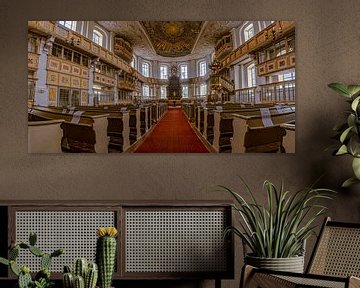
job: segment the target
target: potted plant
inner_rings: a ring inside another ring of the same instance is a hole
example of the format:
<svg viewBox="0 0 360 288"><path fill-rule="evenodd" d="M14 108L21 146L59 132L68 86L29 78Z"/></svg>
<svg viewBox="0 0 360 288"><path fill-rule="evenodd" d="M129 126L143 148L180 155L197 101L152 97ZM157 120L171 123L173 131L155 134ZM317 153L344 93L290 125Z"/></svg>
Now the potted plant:
<svg viewBox="0 0 360 288"><path fill-rule="evenodd" d="M244 250L245 263L256 267L274 270L297 272L303 273L304 263L304 248L305 242L314 231L316 225L315 220L324 213L326 207L317 203L320 199L331 199L334 191L327 189L315 189L311 187L302 189L294 194L284 190L283 183L279 189L270 181L266 180L263 185L267 195L267 202L265 206L259 203L248 186L244 183L246 192L250 197L252 201L247 201L238 193L224 186L219 186L224 190L228 192L234 197L236 202L233 207L240 217L239 227L230 227L225 230L226 234L232 232L242 240L244 247L249 248ZM246 252L250 249L250 253Z"/></svg>
<svg viewBox="0 0 360 288"><path fill-rule="evenodd" d="M336 151L335 150L335 155L344 155L348 154L352 156L352 165L354 176L350 178L343 182L342 186L347 187L354 184L360 183L360 114L360 109L359 105L360 97L360 85L346 85L339 83L332 83L328 85L328 86L339 94L347 98L347 102L351 105L351 109L347 113L347 121L335 127L334 130L338 132L337 136L340 140L340 144Z"/></svg>
<svg viewBox="0 0 360 288"><path fill-rule="evenodd" d="M41 250L36 244L37 240L37 235L34 233L30 233L29 239L29 243L22 242L16 243L12 243L9 249L8 254L8 259L0 257L0 263L5 265L10 266L11 271L18 277L18 288L49 288L55 285L50 279L51 272L50 271L50 267L53 258L62 255L64 251L63 249L58 249L50 253L46 253ZM32 254L40 258L40 264L41 270L36 274L34 280L29 272L31 272L29 267L25 265L20 266L16 261L21 249L28 250Z"/></svg>

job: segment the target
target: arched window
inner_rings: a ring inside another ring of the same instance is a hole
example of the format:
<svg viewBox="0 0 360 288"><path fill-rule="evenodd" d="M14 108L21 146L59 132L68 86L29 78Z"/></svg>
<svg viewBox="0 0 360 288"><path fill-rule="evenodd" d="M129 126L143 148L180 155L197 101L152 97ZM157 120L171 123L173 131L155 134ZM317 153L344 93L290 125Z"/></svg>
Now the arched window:
<svg viewBox="0 0 360 288"><path fill-rule="evenodd" d="M160 65L160 79L168 79L168 66L166 65Z"/></svg>
<svg viewBox="0 0 360 288"><path fill-rule="evenodd" d="M101 46L103 46L103 34L99 31L94 29L93 34L93 42Z"/></svg>
<svg viewBox="0 0 360 288"><path fill-rule="evenodd" d="M295 80L295 72L291 72L287 73L278 75L278 80L281 81L286 81Z"/></svg>
<svg viewBox="0 0 360 288"><path fill-rule="evenodd" d="M165 99L167 96L166 86L161 86L160 89L160 98Z"/></svg>
<svg viewBox="0 0 360 288"><path fill-rule="evenodd" d="M144 85L143 88L143 97L145 98L149 98L150 94L150 90L148 85Z"/></svg>
<svg viewBox="0 0 360 288"><path fill-rule="evenodd" d="M99 26L97 25L95 25L93 31L92 38L93 42L107 49L108 49L108 32Z"/></svg>
<svg viewBox="0 0 360 288"><path fill-rule="evenodd" d="M74 31L76 31L76 25L77 21L58 21L59 24L65 27Z"/></svg>
<svg viewBox="0 0 360 288"><path fill-rule="evenodd" d="M198 65L198 76L205 76L207 71L206 70L206 61L204 60L202 61L200 61Z"/></svg>
<svg viewBox="0 0 360 288"><path fill-rule="evenodd" d="M187 79L188 77L188 66L187 64L184 64L180 65L180 75L181 79Z"/></svg>
<svg viewBox="0 0 360 288"><path fill-rule="evenodd" d="M150 64L147 62L143 62L142 65L142 72L143 76L148 77L150 77Z"/></svg>
<svg viewBox="0 0 360 288"><path fill-rule="evenodd" d="M252 87L256 86L256 69L255 64L250 64L252 65L249 65L247 69L247 73L248 87Z"/></svg>
<svg viewBox="0 0 360 288"><path fill-rule="evenodd" d="M201 84L200 87L200 96L206 96L207 94L207 85L205 84Z"/></svg>
<svg viewBox="0 0 360 288"><path fill-rule="evenodd" d="M253 23L251 23L245 27L244 30L244 38L245 42L247 41L254 36L255 32Z"/></svg>
<svg viewBox="0 0 360 288"><path fill-rule="evenodd" d="M189 94L188 96L188 85L182 85L182 97L184 98L188 98Z"/></svg>

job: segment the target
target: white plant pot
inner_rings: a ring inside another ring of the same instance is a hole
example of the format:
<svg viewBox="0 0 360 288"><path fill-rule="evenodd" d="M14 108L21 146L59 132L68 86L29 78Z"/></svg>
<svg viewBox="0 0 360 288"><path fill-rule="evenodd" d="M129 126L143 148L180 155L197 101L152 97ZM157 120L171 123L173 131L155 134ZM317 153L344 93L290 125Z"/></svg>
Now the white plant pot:
<svg viewBox="0 0 360 288"><path fill-rule="evenodd" d="M259 268L272 270L277 271L282 271L302 273L304 272L304 256L298 256L286 258L271 258L255 257L250 255L246 255L245 259L245 263L252 266Z"/></svg>

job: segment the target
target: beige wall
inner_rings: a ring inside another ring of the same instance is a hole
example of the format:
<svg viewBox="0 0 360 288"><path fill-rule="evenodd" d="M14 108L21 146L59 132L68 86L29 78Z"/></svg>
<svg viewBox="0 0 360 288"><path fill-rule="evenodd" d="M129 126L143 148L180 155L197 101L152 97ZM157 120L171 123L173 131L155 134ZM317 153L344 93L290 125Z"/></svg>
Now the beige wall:
<svg viewBox="0 0 360 288"><path fill-rule="evenodd" d="M152 200L203 200L228 198L208 187L212 184L222 184L235 188L239 186L238 174L242 176L255 189L258 196L265 200L261 187L264 179L269 179L278 184L283 178L287 187L294 190L309 184L324 173L321 185L337 189L339 193L337 200L333 202L329 215L338 220L360 222L360 185L347 191L339 188L340 184L352 171L347 157L335 158L325 148L331 145L332 128L341 118L346 105L342 99L327 88L328 83L336 81L350 83L360 83L360 4L358 0L321 0L264 0L252 1L238 0L144 1L47 1L22 1L10 2L0 4L1 22L0 132L0 200L19 199L61 199ZM134 155L41 155L27 154L27 121L26 116L27 72L26 68L27 20L39 20L45 19L128 20L207 20L258 20L296 20L297 126L297 153L293 155L179 155ZM237 287L237 281L228 281L226 287ZM240 270L240 259L235 269ZM78 3L73 8L69 3ZM308 251L312 250L310 241Z"/></svg>

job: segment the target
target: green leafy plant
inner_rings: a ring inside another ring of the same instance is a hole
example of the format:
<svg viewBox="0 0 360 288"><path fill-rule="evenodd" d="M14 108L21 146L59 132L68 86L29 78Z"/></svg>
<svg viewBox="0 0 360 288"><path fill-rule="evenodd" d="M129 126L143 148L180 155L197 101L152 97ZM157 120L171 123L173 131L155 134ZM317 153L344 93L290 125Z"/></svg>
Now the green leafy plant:
<svg viewBox="0 0 360 288"><path fill-rule="evenodd" d="M12 271L18 278L18 288L51 288L54 284L50 279L51 274L49 270L53 257L57 257L63 254L63 249L58 249L51 253L51 254L43 252L41 249L36 246L37 239L37 235L34 233L30 233L29 239L29 243L22 242L16 243L12 243L9 249L8 254L8 259L0 257L0 263L9 266ZM25 265L19 266L16 262L20 249L24 249L27 250L34 255L41 258L40 263L41 269L35 276L34 281L31 276L29 267Z"/></svg>
<svg viewBox="0 0 360 288"><path fill-rule="evenodd" d="M237 203L232 206L240 215L239 228L233 226L226 229L225 235L231 232L240 237L244 244L248 246L252 253L252 256L270 258L285 258L297 256L302 254L304 242L313 233L316 226L315 221L320 216L324 214L326 207L317 203L320 199L332 199L333 190L323 189L305 188L295 193L290 193L290 191L285 191L283 183L279 190L276 186L266 179L263 186L267 193L267 205L263 207L256 199L253 193L242 179L247 194L251 197L251 202L246 201L240 194L224 186L218 186L223 190L228 191L235 199Z"/></svg>
<svg viewBox="0 0 360 288"><path fill-rule="evenodd" d="M328 85L328 86L339 94L347 98L347 102L350 104L351 108L347 113L348 114L346 122L336 126L334 130L338 132L337 136L340 141L340 145L336 151L334 155L343 155L348 154L353 157L352 164L353 171L354 173L354 177L352 177L343 182L342 186L346 187L350 186L354 184L360 183L360 114L360 109L359 105L360 97L360 85L346 85L339 83L332 83Z"/></svg>

